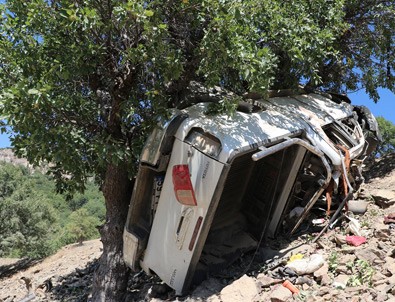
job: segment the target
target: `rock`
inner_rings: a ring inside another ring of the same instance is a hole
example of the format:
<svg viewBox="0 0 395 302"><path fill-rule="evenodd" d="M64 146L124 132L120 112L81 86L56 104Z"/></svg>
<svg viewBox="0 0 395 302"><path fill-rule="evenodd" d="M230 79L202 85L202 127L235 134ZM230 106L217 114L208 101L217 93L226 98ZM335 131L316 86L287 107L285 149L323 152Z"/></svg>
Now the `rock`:
<svg viewBox="0 0 395 302"><path fill-rule="evenodd" d="M391 190L383 189L375 189L377 190L373 190L370 192L376 204L383 208L387 208L392 205L395 204L395 192Z"/></svg>
<svg viewBox="0 0 395 302"><path fill-rule="evenodd" d="M344 291L340 293L339 294L336 298L337 301L349 301L351 298L350 294L348 294L348 293Z"/></svg>
<svg viewBox="0 0 395 302"><path fill-rule="evenodd" d="M328 271L329 267L327 263L325 263L320 269L315 272L314 273L314 279L322 285L328 285L331 283L331 279L329 275L328 276Z"/></svg>
<svg viewBox="0 0 395 302"><path fill-rule="evenodd" d="M305 291L306 291L311 287L309 285L305 283L305 284L302 285L302 289Z"/></svg>
<svg viewBox="0 0 395 302"><path fill-rule="evenodd" d="M275 279L262 273L257 276L257 280L263 288L268 287L275 284L281 283L283 281L280 279Z"/></svg>
<svg viewBox="0 0 395 302"><path fill-rule="evenodd" d="M357 258L361 260L365 260L369 262L370 264L377 263L377 260L383 260L385 257L381 251L373 249L374 248L369 248L365 249L359 249L355 251L355 254Z"/></svg>
<svg viewBox="0 0 395 302"><path fill-rule="evenodd" d="M377 271L376 271L373 276L371 281L374 283L382 280L386 280L387 279L386 276L384 276L381 272Z"/></svg>
<svg viewBox="0 0 395 302"><path fill-rule="evenodd" d="M353 287L347 287L345 290L346 292L351 293L361 292L365 291L367 287L363 285L359 286Z"/></svg>
<svg viewBox="0 0 395 302"><path fill-rule="evenodd" d="M388 284L383 290L384 293L389 293L390 291L391 295L394 291L395 293L395 284Z"/></svg>
<svg viewBox="0 0 395 302"><path fill-rule="evenodd" d="M298 277L295 282L295 285L300 285L307 284L308 286L312 286L313 284L313 280L306 276L300 276L302 277Z"/></svg>
<svg viewBox="0 0 395 302"><path fill-rule="evenodd" d="M345 254L340 256L339 255L339 259L338 264L341 265L347 265L349 263L353 263L355 261L356 257L354 254Z"/></svg>
<svg viewBox="0 0 395 302"><path fill-rule="evenodd" d="M349 273L348 272L348 269L346 265L339 265L336 269L336 273L345 274Z"/></svg>
<svg viewBox="0 0 395 302"><path fill-rule="evenodd" d="M204 280L194 291L193 290L192 297L207 297L214 294L214 293L218 293L223 288L223 284L217 279L213 278L208 278L210 279Z"/></svg>
<svg viewBox="0 0 395 302"><path fill-rule="evenodd" d="M336 244L340 245L340 246L346 243L346 236L344 235L336 234L334 235L334 239L336 243Z"/></svg>
<svg viewBox="0 0 395 302"><path fill-rule="evenodd" d="M292 292L288 289L280 285L279 285L271 292L270 297L270 301L273 302L282 302L289 301L292 297ZM246 299L245 301L247 301Z"/></svg>
<svg viewBox="0 0 395 302"><path fill-rule="evenodd" d="M262 292L259 296L257 300L255 301L270 301L270 293L268 292Z"/></svg>
<svg viewBox="0 0 395 302"><path fill-rule="evenodd" d="M259 294L259 290L256 281L251 277L246 276L248 275L243 275L241 278L235 281L221 290L220 297L223 302L234 302L241 301L239 302L249 301L253 301Z"/></svg>
<svg viewBox="0 0 395 302"><path fill-rule="evenodd" d="M386 257L385 260L386 263L385 268L393 275L395 275L395 259L391 257Z"/></svg>
<svg viewBox="0 0 395 302"><path fill-rule="evenodd" d="M391 243L391 245L381 241L380 240L377 244L377 247L381 250L388 255L391 255L393 251L393 247Z"/></svg>
<svg viewBox="0 0 395 302"><path fill-rule="evenodd" d="M389 240L391 237L391 230L390 230L387 228L383 229L379 229L374 232L374 236L379 239L385 241Z"/></svg>
<svg viewBox="0 0 395 302"><path fill-rule="evenodd" d="M376 298L375 301L376 302L383 302L387 300L386 294L382 293L378 293Z"/></svg>
<svg viewBox="0 0 395 302"><path fill-rule="evenodd" d="M336 277L335 277L334 281L332 285L333 287L338 288L345 289L349 278L349 276L344 274L341 274Z"/></svg>
<svg viewBox="0 0 395 302"><path fill-rule="evenodd" d="M300 253L304 255L307 255L313 253L314 249L313 245L311 244L303 244L301 245L296 247L288 248L280 250L280 253L284 255L283 257L290 258L291 256L292 255Z"/></svg>
<svg viewBox="0 0 395 302"><path fill-rule="evenodd" d="M386 284L387 284L387 280L385 277L384 279L378 280L374 282L373 283L375 289L377 289L379 285Z"/></svg>
<svg viewBox="0 0 395 302"><path fill-rule="evenodd" d="M375 284L374 288L377 293L384 293L385 295L385 289L386 289L388 285L385 281L384 283L382 283L376 286Z"/></svg>
<svg viewBox="0 0 395 302"><path fill-rule="evenodd" d="M360 298L361 298L360 301L368 302L372 302L374 301L371 294L369 293L366 293L362 294Z"/></svg>

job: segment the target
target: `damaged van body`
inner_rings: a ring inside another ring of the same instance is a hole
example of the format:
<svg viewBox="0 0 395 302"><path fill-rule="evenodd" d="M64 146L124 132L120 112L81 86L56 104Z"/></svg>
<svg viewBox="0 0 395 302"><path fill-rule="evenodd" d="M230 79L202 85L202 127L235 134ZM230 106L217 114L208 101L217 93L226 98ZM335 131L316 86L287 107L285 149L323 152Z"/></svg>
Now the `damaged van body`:
<svg viewBox="0 0 395 302"><path fill-rule="evenodd" d="M259 98L249 99L248 105L231 115L221 114L207 114L209 103L200 103L174 113L170 119L161 123L149 137L143 150L124 233L124 260L135 271L142 269L149 274L156 274L179 294L185 294L192 283L202 280L207 274L223 269L247 251L256 249L266 237L275 237L278 232L295 232L315 203L324 203L327 215L331 214L330 200L335 207L362 182L361 168L363 160L374 147L380 137L376 121L367 108L352 106L346 96L316 92L302 93L275 97L264 100ZM297 207L303 209L291 227L285 222L291 209Z"/></svg>

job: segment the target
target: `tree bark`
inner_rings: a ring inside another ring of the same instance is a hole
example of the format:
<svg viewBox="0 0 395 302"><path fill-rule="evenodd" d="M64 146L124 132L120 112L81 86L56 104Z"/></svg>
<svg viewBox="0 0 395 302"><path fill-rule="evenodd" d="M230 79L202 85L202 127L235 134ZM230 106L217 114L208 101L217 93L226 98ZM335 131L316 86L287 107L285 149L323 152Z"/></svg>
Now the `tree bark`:
<svg viewBox="0 0 395 302"><path fill-rule="evenodd" d="M123 301L127 290L127 285L129 273L129 269L124 262L122 250L123 246L123 229L126 221L128 208L132 191L133 183L129 179L128 174L125 168L121 166L117 166L113 164L109 164L107 168L103 189L107 211L105 224L101 227L100 231L103 245L103 252L99 260L99 265L94 275L92 292L93 291L92 301L118 302Z"/></svg>

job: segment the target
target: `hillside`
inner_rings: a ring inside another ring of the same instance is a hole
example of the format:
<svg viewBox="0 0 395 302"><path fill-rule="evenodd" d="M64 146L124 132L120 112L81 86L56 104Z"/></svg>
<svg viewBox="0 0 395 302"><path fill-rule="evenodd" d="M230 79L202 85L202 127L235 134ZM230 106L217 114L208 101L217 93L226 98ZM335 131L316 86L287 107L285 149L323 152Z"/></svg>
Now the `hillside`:
<svg viewBox="0 0 395 302"><path fill-rule="evenodd" d="M9 163L16 165L22 165L22 166L31 168L31 166L25 158L18 158L13 152L11 148L0 148L0 162L4 162Z"/></svg>
<svg viewBox="0 0 395 302"><path fill-rule="evenodd" d="M305 233L290 242L283 238L268 243L267 247L261 249L258 254L267 256L266 262L262 258L251 261L252 255L245 255L229 269L220 276L214 276L192 290L190 296L176 298L173 291L161 283L159 279L141 274L131 275L128 301L210 301L214 302L255 301L395 301L395 239L394 235L395 223L384 224L384 217L395 211L395 153L383 159L376 161L366 176L367 180L357 199L369 202L366 213L362 215L348 214L358 220L367 242L360 246L356 247L342 243L348 223L345 219L335 230L327 232L315 243L310 242L316 233ZM36 298L32 301L87 301L93 272L100 253L101 245L99 240L92 240L80 245L70 245L63 248L56 254L26 268L13 266L10 259L0 259L0 301L19 301L28 294L23 277L31 279ZM270 259L269 253L281 255L281 259L288 259L290 255L300 253L306 258L312 254L321 254L325 260L324 266L314 273L296 277L287 274L283 264ZM293 282L300 291L299 296L292 297L291 291L281 285L283 279L276 279L279 274ZM52 287L45 292L45 281L51 279ZM242 275L250 263L253 263L247 275ZM272 266L263 266L268 262L273 262Z"/></svg>

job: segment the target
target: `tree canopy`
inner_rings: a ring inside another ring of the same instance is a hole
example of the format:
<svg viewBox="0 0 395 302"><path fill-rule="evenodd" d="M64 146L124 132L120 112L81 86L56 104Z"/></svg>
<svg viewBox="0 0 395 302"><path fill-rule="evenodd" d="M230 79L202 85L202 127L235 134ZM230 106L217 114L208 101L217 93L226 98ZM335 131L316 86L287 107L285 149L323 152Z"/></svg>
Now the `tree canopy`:
<svg viewBox="0 0 395 302"><path fill-rule="evenodd" d="M216 85L238 94L250 91L258 91L264 95L268 89L291 88L301 83L341 92L363 88L377 101L377 88L382 87L394 90L394 1L368 0L334 1L232 0L133 1L125 0L12 0L1 3L0 44L0 87L1 91L0 114L15 133L12 143L17 153L27 157L31 163L52 162L51 171L56 180L58 191L82 190L89 177L94 176L102 187L107 207L107 221L102 230L105 256L112 249L117 251L113 266L121 265L121 236L131 192L131 180L139 153L147 132L158 116L164 116L168 107L177 107L187 98L191 81L197 81L206 86ZM103 282L104 276L96 287L109 300L127 287L125 283ZM122 279L125 275L108 279Z"/></svg>
<svg viewBox="0 0 395 302"><path fill-rule="evenodd" d="M382 137L382 140L379 144L376 153L376 157L377 155L381 156L389 153L393 153L395 150L395 125L390 121L380 116L376 118L378 119L377 120Z"/></svg>
<svg viewBox="0 0 395 302"><path fill-rule="evenodd" d="M18 257L41 258L49 255L57 249L66 244L82 241L88 239L99 238L99 233L95 227L101 224L104 220L104 206L103 197L91 181L87 185L87 189L84 195L77 194L67 202L65 196L55 194L55 187L53 181L39 171L31 170L22 166L15 166L9 163L0 162L0 257Z"/></svg>

